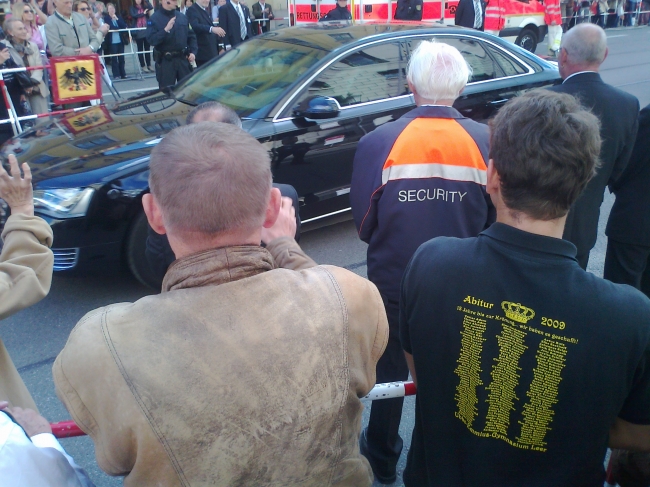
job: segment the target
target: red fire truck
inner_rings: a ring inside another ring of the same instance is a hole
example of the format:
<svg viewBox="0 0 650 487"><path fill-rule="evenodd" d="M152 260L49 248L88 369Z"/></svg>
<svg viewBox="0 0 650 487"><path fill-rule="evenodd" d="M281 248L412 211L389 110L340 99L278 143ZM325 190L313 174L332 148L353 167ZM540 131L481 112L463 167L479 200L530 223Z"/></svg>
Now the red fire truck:
<svg viewBox="0 0 650 487"><path fill-rule="evenodd" d="M485 31L504 38L530 51L534 52L539 41L543 40L547 32L547 27L544 22L544 7L541 0L489 0L486 8L485 23ZM380 21L387 22L393 19L397 5L397 0L352 0L350 6L354 20L363 21ZM289 12L293 20L298 24L315 22L336 6L336 0L289 0ZM459 0L424 0L422 21L429 22L433 21L453 25L455 11Z"/></svg>

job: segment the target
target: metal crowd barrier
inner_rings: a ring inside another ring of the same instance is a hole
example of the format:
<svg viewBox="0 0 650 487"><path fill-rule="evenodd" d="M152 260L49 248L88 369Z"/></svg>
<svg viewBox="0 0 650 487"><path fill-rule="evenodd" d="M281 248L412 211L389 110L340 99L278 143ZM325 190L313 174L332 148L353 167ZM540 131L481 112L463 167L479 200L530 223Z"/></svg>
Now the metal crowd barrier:
<svg viewBox="0 0 650 487"><path fill-rule="evenodd" d="M409 396L417 394L415 384L411 381L397 382L376 384L370 392L362 399L377 400L395 398ZM50 424L53 434L57 439L81 436L85 436L85 434L74 421L70 420Z"/></svg>

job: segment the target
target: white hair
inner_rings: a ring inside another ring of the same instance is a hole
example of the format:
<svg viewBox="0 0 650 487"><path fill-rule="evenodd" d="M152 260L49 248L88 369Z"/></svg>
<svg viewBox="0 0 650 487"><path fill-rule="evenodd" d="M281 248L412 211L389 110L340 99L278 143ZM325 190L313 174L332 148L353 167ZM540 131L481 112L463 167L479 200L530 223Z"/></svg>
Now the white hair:
<svg viewBox="0 0 650 487"><path fill-rule="evenodd" d="M601 64L605 59L607 48L607 38L604 30L600 27L594 24L588 24L578 24L562 36L561 47L566 51L569 62L579 65Z"/></svg>
<svg viewBox="0 0 650 487"><path fill-rule="evenodd" d="M459 51L454 47L444 43L432 40L421 42L412 54L408 67L407 78L419 96L430 101L452 101L456 99L466 85L471 73L471 69Z"/></svg>

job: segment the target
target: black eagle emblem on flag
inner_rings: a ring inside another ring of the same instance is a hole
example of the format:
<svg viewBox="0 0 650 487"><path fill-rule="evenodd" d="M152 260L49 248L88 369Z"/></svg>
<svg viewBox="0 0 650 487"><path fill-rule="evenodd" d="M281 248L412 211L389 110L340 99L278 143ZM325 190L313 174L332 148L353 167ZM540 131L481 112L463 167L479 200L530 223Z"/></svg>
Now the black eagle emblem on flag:
<svg viewBox="0 0 650 487"><path fill-rule="evenodd" d="M80 91L91 87L94 83L94 75L83 66L80 70L76 65L71 69L67 69L59 78L62 88L71 91Z"/></svg>

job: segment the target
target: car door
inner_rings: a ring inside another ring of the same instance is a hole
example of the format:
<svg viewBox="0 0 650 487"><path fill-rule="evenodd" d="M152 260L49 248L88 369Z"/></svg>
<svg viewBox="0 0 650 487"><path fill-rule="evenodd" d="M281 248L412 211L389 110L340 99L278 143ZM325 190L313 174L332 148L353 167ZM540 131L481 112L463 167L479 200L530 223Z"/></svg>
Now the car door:
<svg viewBox="0 0 650 487"><path fill-rule="evenodd" d="M275 142L272 161L275 181L291 184L296 188L301 198L301 218L308 220L316 216L322 216L349 208L349 192L354 154L360 138L380 125L399 117L413 106L413 99L408 93L405 77L406 67L406 49L403 43L389 40L372 42L343 54L321 69L304 84L274 121ZM336 99L342 109L336 117L324 120L309 120L294 116L293 111L314 96L324 96Z"/></svg>

